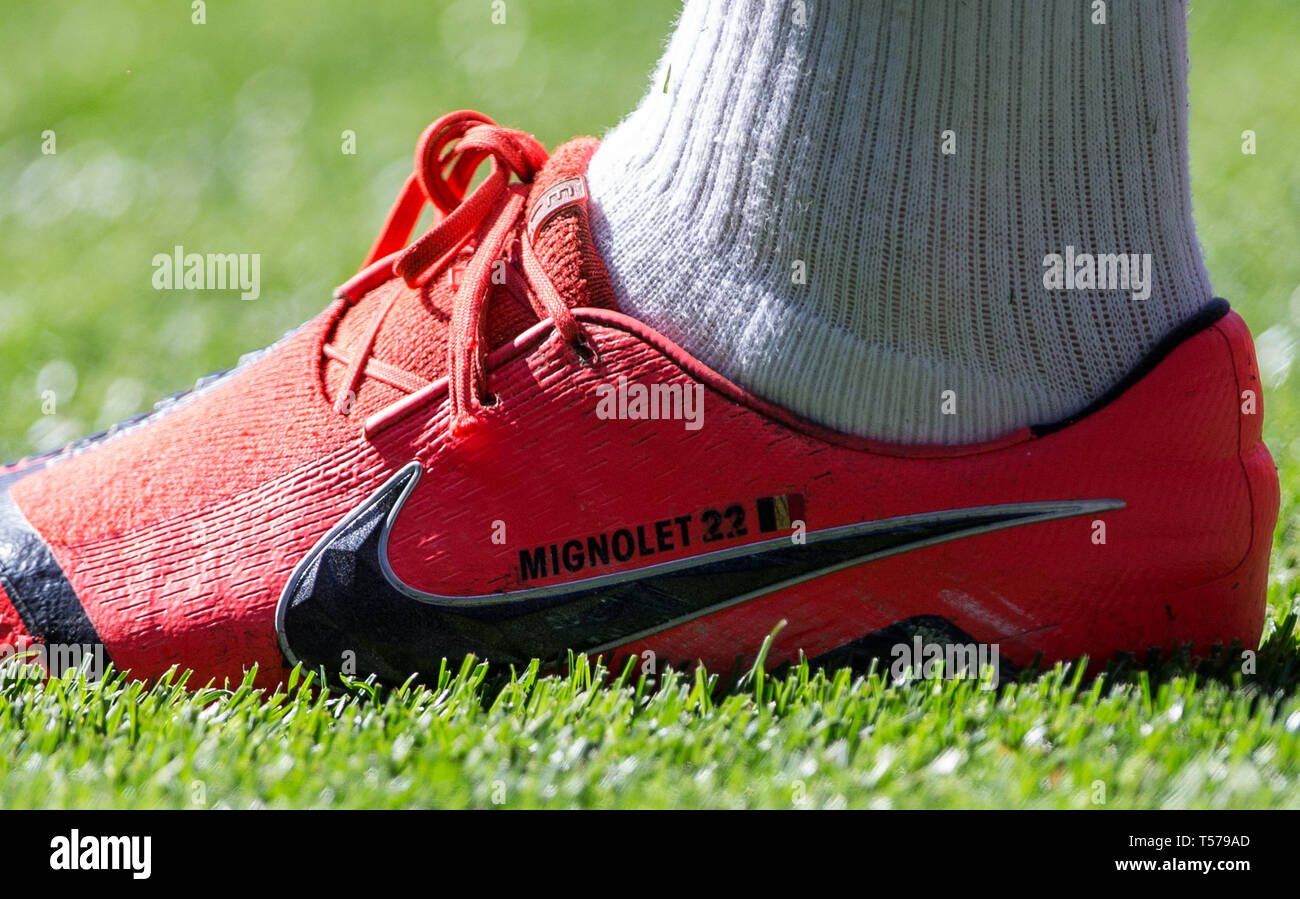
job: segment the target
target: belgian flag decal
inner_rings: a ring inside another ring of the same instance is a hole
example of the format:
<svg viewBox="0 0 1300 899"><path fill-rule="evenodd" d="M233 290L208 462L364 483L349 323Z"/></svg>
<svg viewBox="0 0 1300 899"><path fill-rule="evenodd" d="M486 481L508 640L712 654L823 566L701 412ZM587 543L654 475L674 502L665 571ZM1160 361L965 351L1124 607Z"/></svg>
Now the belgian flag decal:
<svg viewBox="0 0 1300 899"><path fill-rule="evenodd" d="M756 502L760 529L763 532L767 532L790 529L794 521L806 521L804 499L802 494L794 493L758 498Z"/></svg>

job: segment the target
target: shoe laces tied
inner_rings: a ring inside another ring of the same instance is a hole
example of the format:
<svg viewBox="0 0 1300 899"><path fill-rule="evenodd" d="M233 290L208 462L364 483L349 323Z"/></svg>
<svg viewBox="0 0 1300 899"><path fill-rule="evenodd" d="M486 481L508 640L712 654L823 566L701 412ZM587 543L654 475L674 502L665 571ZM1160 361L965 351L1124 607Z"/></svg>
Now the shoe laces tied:
<svg viewBox="0 0 1300 899"><path fill-rule="evenodd" d="M365 268L392 256L392 271L411 288L422 287L444 270L470 256L457 281L449 330L449 371L450 427L452 436L467 434L477 425L482 408L496 403L487 386L485 321L495 263L512 264L523 271L507 273L506 286L513 291L520 287L540 320L549 318L560 335L585 362L593 356L586 335L540 263L522 218L531 184L549 156L532 135L502 127L478 112L461 111L442 116L424 131L416 148L414 172L409 176L367 258ZM354 391L364 371L380 324L391 306L391 301L375 317L346 380L346 391ZM435 224L411 244L406 244L427 202L436 209ZM470 182L484 161L491 163L487 177L466 197Z"/></svg>

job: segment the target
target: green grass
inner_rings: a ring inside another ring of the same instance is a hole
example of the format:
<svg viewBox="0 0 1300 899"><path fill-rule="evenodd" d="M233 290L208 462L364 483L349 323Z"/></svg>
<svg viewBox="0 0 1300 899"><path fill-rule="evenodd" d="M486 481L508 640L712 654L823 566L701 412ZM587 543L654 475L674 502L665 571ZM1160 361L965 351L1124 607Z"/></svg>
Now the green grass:
<svg viewBox="0 0 1300 899"><path fill-rule="evenodd" d="M805 664L780 677L752 678L725 692L703 673L665 674L653 688L631 665L615 678L580 658L566 677L538 677L535 668L490 686L488 666L468 658L459 669L445 668L435 685L381 691L363 682L323 691L302 682L268 695L248 686L188 692L173 678L149 688L117 676L93 683L71 675L46 685L17 679L0 689L0 807L523 807L853 807L1006 806L1071 808L1171 806L1253 807L1295 800L1300 759L1300 702L1294 694L1295 656L1268 652L1255 684L1178 676L1166 680L1145 670L1087 681L1075 666L985 692L971 679L898 686L877 675L810 672ZM1289 678L1289 690L1260 685L1275 677Z"/></svg>
<svg viewBox="0 0 1300 899"><path fill-rule="evenodd" d="M756 806L825 805L1094 807L1103 787L1106 807L1300 805L1300 646L1291 615L1300 603L1300 377L1289 372L1300 315L1300 113L1292 89L1300 78L1300 7L1288 0L1200 0L1191 9L1191 152L1197 217L1213 281L1261 337L1268 442L1281 468L1283 506L1274 556L1266 643L1256 675L1132 669L1085 681L1063 668L987 693L964 681L895 686L882 678L797 672L726 690L689 675L651 685L630 674L607 681L580 664L569 677L515 677L470 665L428 689L290 689L289 694L108 682L9 680L0 687L0 806ZM5 1L0 18L0 456L9 458L52 446L133 413L313 315L359 262L409 166L414 137L438 113L468 105L536 134L548 144L610 127L640 96L674 12L674 4L510 0L506 26L490 25L490 3L208 2L207 25L190 25L190 3ZM154 292L151 258L176 246L262 254L262 298L243 303L234 294ZM58 154L41 156L41 133L55 131ZM1245 129L1257 132L1258 155L1240 153ZM357 155L340 153L342 131L357 133ZM54 390L58 408L45 415L43 391Z"/></svg>

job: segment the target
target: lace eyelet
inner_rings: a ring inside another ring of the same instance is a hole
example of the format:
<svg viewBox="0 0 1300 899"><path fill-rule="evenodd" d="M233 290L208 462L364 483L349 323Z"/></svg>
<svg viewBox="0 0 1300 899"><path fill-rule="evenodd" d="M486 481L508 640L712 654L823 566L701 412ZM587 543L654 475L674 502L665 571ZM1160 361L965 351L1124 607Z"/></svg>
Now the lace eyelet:
<svg viewBox="0 0 1300 899"><path fill-rule="evenodd" d="M497 406L501 400L499 394L493 393L486 393L478 398L479 404L481 408L491 408Z"/></svg>
<svg viewBox="0 0 1300 899"><path fill-rule="evenodd" d="M600 360L599 354L595 347L586 340L581 338L569 344L578 358L580 364L584 367L593 367L597 365Z"/></svg>

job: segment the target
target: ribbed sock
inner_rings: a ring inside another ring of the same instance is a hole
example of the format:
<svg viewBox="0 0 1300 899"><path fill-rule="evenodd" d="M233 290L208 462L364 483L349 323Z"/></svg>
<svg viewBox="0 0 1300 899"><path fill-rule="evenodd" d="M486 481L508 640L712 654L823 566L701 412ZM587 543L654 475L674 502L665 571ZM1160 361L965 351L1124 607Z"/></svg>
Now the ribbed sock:
<svg viewBox="0 0 1300 899"><path fill-rule="evenodd" d="M688 0L644 100L603 142L589 168L594 233L622 309L657 328L724 375L773 402L840 431L901 443L963 443L1065 418L1107 392L1167 333L1207 304L1212 295L1193 226L1188 170L1185 6L1179 2L1109 2L1102 25L1086 1L920 0L851 3L826 0ZM1102 259L1094 286L1087 285L1083 254L1120 254L1137 263L1123 287L1119 258ZM1075 264L1052 290L1045 283L1050 253Z"/></svg>

